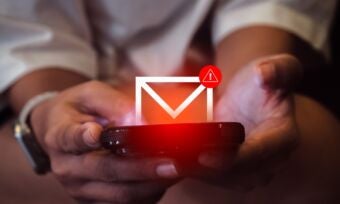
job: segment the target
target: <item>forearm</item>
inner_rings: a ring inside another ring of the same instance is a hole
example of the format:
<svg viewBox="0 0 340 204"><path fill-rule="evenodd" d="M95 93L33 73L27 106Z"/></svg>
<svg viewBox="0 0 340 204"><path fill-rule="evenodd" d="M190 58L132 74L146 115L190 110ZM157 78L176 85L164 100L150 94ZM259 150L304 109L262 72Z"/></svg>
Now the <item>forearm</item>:
<svg viewBox="0 0 340 204"><path fill-rule="evenodd" d="M7 93L8 101L9 99L10 104L15 112L19 112L24 105L29 99L38 94L47 91L59 91L75 85L89 80L88 78L82 75L72 72L64 70L53 68L44 69L33 72L25 76L20 79L13 85L9 89Z"/></svg>
<svg viewBox="0 0 340 204"><path fill-rule="evenodd" d="M222 69L223 73L224 83L222 87L225 87L235 74L237 74L240 68L252 61L261 57L282 53L286 53L291 54L300 59L305 69L312 69L322 63L324 58L309 45L294 35L283 30L265 26L255 26L239 30L225 38L217 47L216 54L215 64Z"/></svg>

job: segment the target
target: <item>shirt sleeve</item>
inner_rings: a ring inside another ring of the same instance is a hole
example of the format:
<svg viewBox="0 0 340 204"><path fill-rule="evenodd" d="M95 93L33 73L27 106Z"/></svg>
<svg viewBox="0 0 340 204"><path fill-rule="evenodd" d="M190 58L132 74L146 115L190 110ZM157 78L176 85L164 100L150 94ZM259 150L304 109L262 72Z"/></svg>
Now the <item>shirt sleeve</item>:
<svg viewBox="0 0 340 204"><path fill-rule="evenodd" d="M0 5L0 93L2 92L22 76L36 70L51 67L55 67L72 71L91 77L96 77L96 55L90 44L91 37L84 9L83 1L77 0L60 1L38 0L1 0Z"/></svg>
<svg viewBox="0 0 340 204"><path fill-rule="evenodd" d="M322 51L327 45L327 41L328 33L334 11L336 0L328 0L326 1L318 0L254 0L250 1L246 0L230 0L228 1L219 1L217 7L213 24L213 40L216 45L225 37L237 30L245 27L257 25L266 25L286 30L298 36L309 43L315 48Z"/></svg>

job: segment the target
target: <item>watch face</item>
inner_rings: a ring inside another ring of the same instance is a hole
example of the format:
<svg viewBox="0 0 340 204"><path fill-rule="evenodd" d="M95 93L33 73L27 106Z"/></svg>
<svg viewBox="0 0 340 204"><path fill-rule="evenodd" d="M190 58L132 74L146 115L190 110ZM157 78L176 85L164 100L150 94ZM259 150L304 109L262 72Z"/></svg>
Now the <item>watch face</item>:
<svg viewBox="0 0 340 204"><path fill-rule="evenodd" d="M37 174L43 174L49 171L50 169L50 162L48 157L36 140L34 136L33 134L32 136L30 129L25 125L19 124L21 123L16 123L14 127L14 131L15 137L17 140L21 148L25 154L31 165Z"/></svg>

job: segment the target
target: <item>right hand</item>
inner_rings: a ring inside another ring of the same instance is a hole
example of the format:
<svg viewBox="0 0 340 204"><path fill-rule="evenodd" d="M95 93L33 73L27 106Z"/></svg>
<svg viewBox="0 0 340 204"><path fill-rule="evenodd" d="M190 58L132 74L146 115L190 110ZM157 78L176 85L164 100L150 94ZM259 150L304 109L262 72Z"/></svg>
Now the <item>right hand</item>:
<svg viewBox="0 0 340 204"><path fill-rule="evenodd" d="M51 171L62 184L69 194L74 198L81 201L116 203L150 203L158 201L169 186L176 182L178 175L173 159L165 158L147 158L143 159L119 157L106 150L101 150L99 140L103 124L112 123L119 125L131 124L134 119L133 107L125 95L105 84L93 81L79 85L61 92L58 96L39 105L31 113L31 124L39 142L51 159Z"/></svg>
<svg viewBox="0 0 340 204"><path fill-rule="evenodd" d="M300 135L297 124L295 114L293 95L292 91L302 73L302 69L299 62L295 57L285 54L278 54L280 55L269 56L258 59L241 68L239 72L229 81L227 87L222 94L216 107L215 119L218 121L236 121L242 123L245 128L246 135L245 140L240 147L235 155L226 154L225 152L206 152L199 157L199 161L203 166L210 167L214 175L219 175L207 180L230 189L235 189L243 191L248 191L258 186L262 186L267 185L272 178L278 173L281 165L287 160L289 156L299 145Z"/></svg>

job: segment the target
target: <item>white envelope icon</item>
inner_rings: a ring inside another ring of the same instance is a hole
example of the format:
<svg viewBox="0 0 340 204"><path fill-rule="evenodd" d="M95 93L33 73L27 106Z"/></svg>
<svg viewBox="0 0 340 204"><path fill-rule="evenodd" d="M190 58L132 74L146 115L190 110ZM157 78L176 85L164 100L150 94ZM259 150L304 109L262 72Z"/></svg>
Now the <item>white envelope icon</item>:
<svg viewBox="0 0 340 204"><path fill-rule="evenodd" d="M163 109L174 119L184 111L188 106L196 98L205 90L207 91L207 104L206 108L207 114L207 121L213 121L213 88L207 88L200 83L199 77L136 77L135 90L135 104L136 120L136 124L140 124L142 119L142 89L144 89ZM171 108L166 101L163 100L147 83L197 83L198 87L175 109Z"/></svg>

